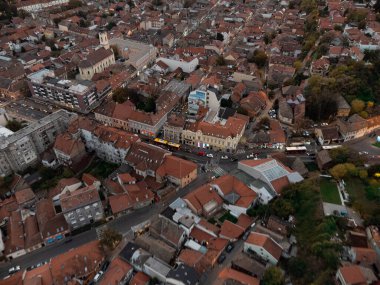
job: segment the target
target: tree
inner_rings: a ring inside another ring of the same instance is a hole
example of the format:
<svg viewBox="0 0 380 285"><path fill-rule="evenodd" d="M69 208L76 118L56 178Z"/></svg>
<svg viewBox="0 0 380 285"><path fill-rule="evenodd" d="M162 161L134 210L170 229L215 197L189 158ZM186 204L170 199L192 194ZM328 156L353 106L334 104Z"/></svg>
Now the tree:
<svg viewBox="0 0 380 285"><path fill-rule="evenodd" d="M365 106L365 102L361 101L363 100L358 99L354 99L351 103L351 112L354 113L359 113L364 110Z"/></svg>
<svg viewBox="0 0 380 285"><path fill-rule="evenodd" d="M295 211L291 203L288 201L284 199L276 199L272 205L272 207L273 213L281 218L287 219L290 216L288 215L293 215Z"/></svg>
<svg viewBox="0 0 380 285"><path fill-rule="evenodd" d="M217 65L222 66L226 65L226 63L224 57L221 55L217 57L216 62Z"/></svg>
<svg viewBox="0 0 380 285"><path fill-rule="evenodd" d="M146 100L145 104L144 108L143 108L145 112L154 112L152 113L156 112L156 104L154 99L150 97Z"/></svg>
<svg viewBox="0 0 380 285"><path fill-rule="evenodd" d="M11 120L7 122L6 127L7 128L12 131L15 132L21 129L26 125L20 122L15 120Z"/></svg>
<svg viewBox="0 0 380 285"><path fill-rule="evenodd" d="M344 164L338 164L329 170L329 171L332 176L336 179L341 179L346 176L347 172L347 170Z"/></svg>
<svg viewBox="0 0 380 285"><path fill-rule="evenodd" d="M109 31L114 27L116 26L116 23L112 21L110 22L109 22L107 26L107 30Z"/></svg>
<svg viewBox="0 0 380 285"><path fill-rule="evenodd" d="M291 258L289 261L288 266L288 270L291 276L298 278L300 278L304 276L307 266L306 262L303 259L299 258L295 257L297 258Z"/></svg>
<svg viewBox="0 0 380 285"><path fill-rule="evenodd" d="M283 285L284 283L284 277L283 273L280 268L276 267L271 267L265 271L262 281L263 281L263 285Z"/></svg>
<svg viewBox="0 0 380 285"><path fill-rule="evenodd" d="M68 9L72 9L77 8L82 6L84 4L79 0L70 0L67 6Z"/></svg>
<svg viewBox="0 0 380 285"><path fill-rule="evenodd" d="M109 228L106 228L102 230L100 234L100 244L104 247L108 249L113 250L121 240L122 239L122 235L120 233L113 229Z"/></svg>
<svg viewBox="0 0 380 285"><path fill-rule="evenodd" d="M254 63L260 68L264 67L267 61L268 57L265 52L266 51L260 50L255 50L252 56L248 58L248 62L252 62Z"/></svg>

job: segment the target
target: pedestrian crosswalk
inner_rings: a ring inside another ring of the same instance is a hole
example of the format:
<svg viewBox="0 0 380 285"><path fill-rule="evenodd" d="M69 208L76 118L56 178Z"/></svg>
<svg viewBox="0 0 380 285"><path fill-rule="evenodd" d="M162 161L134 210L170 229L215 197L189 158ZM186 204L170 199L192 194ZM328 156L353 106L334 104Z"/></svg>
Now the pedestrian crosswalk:
<svg viewBox="0 0 380 285"><path fill-rule="evenodd" d="M213 169L213 171L216 175L221 176L225 175L226 173L226 171L220 167L217 167Z"/></svg>
<svg viewBox="0 0 380 285"><path fill-rule="evenodd" d="M246 152L244 149L238 149L236 152L236 154L242 154Z"/></svg>

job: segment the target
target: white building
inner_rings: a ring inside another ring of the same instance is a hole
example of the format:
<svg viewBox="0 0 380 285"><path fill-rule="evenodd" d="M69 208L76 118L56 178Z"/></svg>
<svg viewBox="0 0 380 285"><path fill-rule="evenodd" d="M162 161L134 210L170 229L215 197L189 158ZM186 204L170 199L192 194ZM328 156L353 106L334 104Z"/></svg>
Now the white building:
<svg viewBox="0 0 380 285"><path fill-rule="evenodd" d="M258 256L265 261L273 265L277 264L282 254L283 248L275 241L268 235L255 232L251 232L247 239L244 243L244 251L248 253L254 254Z"/></svg>
<svg viewBox="0 0 380 285"><path fill-rule="evenodd" d="M271 191L273 196L280 195L282 189L286 186L290 184L299 182L303 180L303 177L297 172L292 170L275 159L267 158L268 159L251 160L247 160L239 161L238 168L254 178L259 180L263 182L268 185Z"/></svg>
<svg viewBox="0 0 380 285"><path fill-rule="evenodd" d="M182 71L186 73L190 73L194 71L197 67L199 65L199 61L198 58L194 58L187 60L181 59L176 55L175 57L169 58L161 57L157 58L156 62L161 61L165 63L169 68L171 72L177 69L177 68L181 68Z"/></svg>

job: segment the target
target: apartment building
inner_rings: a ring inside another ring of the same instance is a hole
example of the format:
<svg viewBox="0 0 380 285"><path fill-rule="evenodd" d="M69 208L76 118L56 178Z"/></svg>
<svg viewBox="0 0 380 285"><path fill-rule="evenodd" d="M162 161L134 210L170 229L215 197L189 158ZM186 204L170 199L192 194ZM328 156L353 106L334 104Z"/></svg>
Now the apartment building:
<svg viewBox="0 0 380 285"><path fill-rule="evenodd" d="M0 137L0 175L5 176L15 172L22 171L38 162L39 156L53 144L58 134L63 133L72 119L73 119L78 115L63 110L59 110L28 126L6 137Z"/></svg>
<svg viewBox="0 0 380 285"><path fill-rule="evenodd" d="M30 90L33 96L43 100L48 101L66 108L85 113L90 112L93 108L97 107L107 94L107 92L97 92L96 85L90 81L81 81L61 79L56 78L53 71L47 69L43 69L28 75L28 82Z"/></svg>
<svg viewBox="0 0 380 285"><path fill-rule="evenodd" d="M60 202L63 214L65 218L71 229L75 229L100 220L104 218L104 213L102 205L99 194L95 186L94 185L82 188L81 188L72 192L66 192L60 196Z"/></svg>

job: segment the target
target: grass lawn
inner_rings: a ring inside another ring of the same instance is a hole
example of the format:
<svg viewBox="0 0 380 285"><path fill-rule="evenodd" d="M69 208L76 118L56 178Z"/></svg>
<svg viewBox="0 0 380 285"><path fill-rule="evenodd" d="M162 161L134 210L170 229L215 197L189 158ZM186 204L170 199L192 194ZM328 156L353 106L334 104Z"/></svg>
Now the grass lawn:
<svg viewBox="0 0 380 285"><path fill-rule="evenodd" d="M375 212L380 210L380 204L376 200L372 200L368 199L367 194L366 187L360 179L348 179L344 182L346 182L346 190L349 194L351 203L353 208L361 214L364 219L367 219L372 216Z"/></svg>
<svg viewBox="0 0 380 285"><path fill-rule="evenodd" d="M222 223L226 220L231 221L229 222L235 223L237 222L237 218L228 212L225 212L219 219L220 223Z"/></svg>
<svg viewBox="0 0 380 285"><path fill-rule="evenodd" d="M106 162L101 160L95 159L91 164L85 171L85 172L89 173L98 178L103 179L107 178L109 175L119 167L119 165L111 163Z"/></svg>
<svg viewBox="0 0 380 285"><path fill-rule="evenodd" d="M336 184L333 180L322 178L320 180L320 190L322 198L323 201L326 202L340 205L341 204L341 200L338 191Z"/></svg>
<svg viewBox="0 0 380 285"><path fill-rule="evenodd" d="M377 143L373 143L373 146L380 148L380 142L375 142Z"/></svg>

